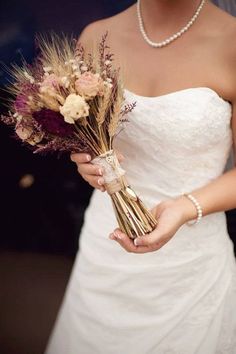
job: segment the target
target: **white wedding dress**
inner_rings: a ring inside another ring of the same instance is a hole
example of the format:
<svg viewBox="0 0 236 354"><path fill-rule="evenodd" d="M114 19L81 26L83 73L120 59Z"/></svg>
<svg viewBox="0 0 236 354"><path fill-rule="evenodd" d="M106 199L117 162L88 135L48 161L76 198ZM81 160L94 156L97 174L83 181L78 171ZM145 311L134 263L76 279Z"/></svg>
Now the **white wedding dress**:
<svg viewBox="0 0 236 354"><path fill-rule="evenodd" d="M144 254L127 253L118 243L108 238L109 233L117 226L109 196L96 190L93 194L85 215L85 220L79 242L80 247L63 302L45 354L236 354L236 267L232 244L227 231L225 212L218 212L204 217L200 223L194 226L183 225L169 242L158 251ZM230 103L224 100L212 89L205 87L196 87L182 90L156 97L143 97L126 90L126 97L129 102L137 101L137 106L128 116L129 122L117 138L115 145L127 158L122 165L127 172L127 178L134 189L150 208L162 201L205 185L223 173L232 145L232 133L231 126L232 108Z"/></svg>

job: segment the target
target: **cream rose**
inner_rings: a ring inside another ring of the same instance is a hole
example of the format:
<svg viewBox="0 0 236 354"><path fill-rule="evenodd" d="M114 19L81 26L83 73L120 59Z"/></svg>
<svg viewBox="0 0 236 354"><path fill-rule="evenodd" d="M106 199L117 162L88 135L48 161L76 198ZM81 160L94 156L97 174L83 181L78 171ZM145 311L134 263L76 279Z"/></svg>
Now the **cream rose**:
<svg viewBox="0 0 236 354"><path fill-rule="evenodd" d="M104 89L103 81L99 75L100 74L94 74L90 72L84 72L75 82L75 88L77 93L87 99L95 97L97 95L103 95Z"/></svg>
<svg viewBox="0 0 236 354"><path fill-rule="evenodd" d="M70 94L66 99L64 105L60 107L60 113L64 116L64 120L68 123L73 124L80 118L88 116L89 112L89 106L86 102L84 98L78 95L74 94Z"/></svg>

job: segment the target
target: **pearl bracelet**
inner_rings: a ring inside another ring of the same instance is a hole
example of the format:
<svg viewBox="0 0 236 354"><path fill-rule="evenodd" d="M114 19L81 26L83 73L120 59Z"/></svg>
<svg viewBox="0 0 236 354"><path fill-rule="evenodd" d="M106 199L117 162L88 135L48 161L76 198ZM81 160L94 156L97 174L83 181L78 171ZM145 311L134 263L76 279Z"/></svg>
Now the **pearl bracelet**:
<svg viewBox="0 0 236 354"><path fill-rule="evenodd" d="M201 206L195 197L191 194L184 193L183 195L189 199L194 205L197 211L197 217L194 221L190 221L186 223L188 226L192 226L198 223L202 219L203 213Z"/></svg>

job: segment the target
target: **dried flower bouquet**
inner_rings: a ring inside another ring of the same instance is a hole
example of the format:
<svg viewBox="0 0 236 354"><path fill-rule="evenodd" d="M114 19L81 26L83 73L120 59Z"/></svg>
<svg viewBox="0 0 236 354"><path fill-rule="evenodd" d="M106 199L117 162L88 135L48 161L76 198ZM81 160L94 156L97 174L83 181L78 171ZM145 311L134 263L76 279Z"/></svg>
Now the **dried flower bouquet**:
<svg viewBox="0 0 236 354"><path fill-rule="evenodd" d="M34 153L59 152L89 152L94 156L92 163L102 166L104 170L105 187L111 197L119 226L131 239L151 232L157 224L155 219L129 185L124 176L125 172L121 167L113 150L113 141L126 120L125 115L135 107L135 103L125 104L124 93L119 71L113 67L113 55L106 44L107 33L102 38L95 53L86 53L82 45L65 37L61 38L55 35L48 39L41 37L37 39L39 54L32 65L14 66L11 71L14 80L9 87L12 98L9 109L9 114L1 117L3 122L14 127L16 136L33 149Z"/></svg>

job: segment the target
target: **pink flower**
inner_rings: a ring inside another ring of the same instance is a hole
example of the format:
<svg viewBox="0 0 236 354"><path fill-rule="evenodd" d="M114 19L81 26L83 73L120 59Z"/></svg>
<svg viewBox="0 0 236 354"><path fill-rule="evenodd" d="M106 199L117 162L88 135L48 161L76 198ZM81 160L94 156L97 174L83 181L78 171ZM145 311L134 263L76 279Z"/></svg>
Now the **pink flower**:
<svg viewBox="0 0 236 354"><path fill-rule="evenodd" d="M15 131L19 138L24 141L30 138L33 132L33 131L32 127L24 126L20 123L21 124L17 124L16 127Z"/></svg>
<svg viewBox="0 0 236 354"><path fill-rule="evenodd" d="M98 74L94 74L90 72L85 72L76 80L75 84L75 88L77 93L87 99L93 98L97 95L103 96L104 87L103 82L101 78Z"/></svg>
<svg viewBox="0 0 236 354"><path fill-rule="evenodd" d="M49 75L45 77L40 86L41 86L41 91L48 90L46 89L51 89L55 90L59 88L60 81L59 77L58 77L54 74L49 74Z"/></svg>
<svg viewBox="0 0 236 354"><path fill-rule="evenodd" d="M23 121L17 123L15 128L15 132L19 138L23 141L28 143L31 145L35 145L37 144L43 139L44 133L39 131L35 131L32 126L31 126L27 123Z"/></svg>

